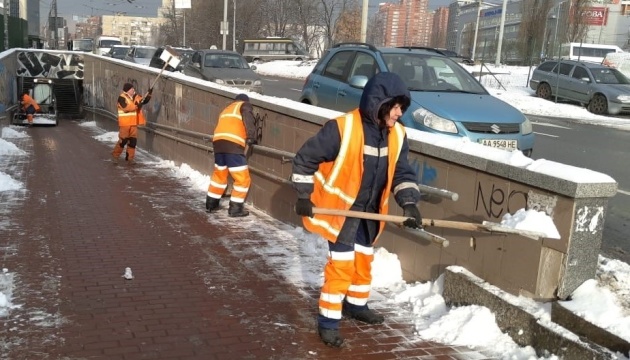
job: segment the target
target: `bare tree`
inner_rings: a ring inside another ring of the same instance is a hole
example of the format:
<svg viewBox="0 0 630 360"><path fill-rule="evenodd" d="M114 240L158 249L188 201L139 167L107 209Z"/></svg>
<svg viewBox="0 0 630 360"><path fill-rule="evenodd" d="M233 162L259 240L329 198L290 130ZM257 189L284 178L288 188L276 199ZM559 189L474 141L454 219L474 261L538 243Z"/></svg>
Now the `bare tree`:
<svg viewBox="0 0 630 360"><path fill-rule="evenodd" d="M524 0L522 3L522 18L519 30L518 38L519 50L521 57L527 65L533 61L536 62L540 60L538 55L543 46L545 35L545 27L539 24L546 24L548 11L552 8L551 0Z"/></svg>
<svg viewBox="0 0 630 360"><path fill-rule="evenodd" d="M340 13L335 31L335 36L336 42L357 42L361 40L361 9L357 3L353 4L350 4L345 10Z"/></svg>
<svg viewBox="0 0 630 360"><path fill-rule="evenodd" d="M320 23L324 30L326 39L326 46L329 47L336 42L335 36L340 16L344 13L346 9L358 3L358 0L319 0L319 3Z"/></svg>
<svg viewBox="0 0 630 360"><path fill-rule="evenodd" d="M589 26L586 20L585 12L590 6L591 0L574 0L565 2L562 7L562 11L569 7L567 11L561 12L568 15L560 20L563 26L562 26L558 33L558 40L560 43L567 42L579 42L585 39Z"/></svg>

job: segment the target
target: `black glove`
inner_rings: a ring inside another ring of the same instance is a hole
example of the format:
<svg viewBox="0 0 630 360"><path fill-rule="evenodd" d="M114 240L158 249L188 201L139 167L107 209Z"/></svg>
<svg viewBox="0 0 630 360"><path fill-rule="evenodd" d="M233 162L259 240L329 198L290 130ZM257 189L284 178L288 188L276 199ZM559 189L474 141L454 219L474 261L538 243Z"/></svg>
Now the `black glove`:
<svg viewBox="0 0 630 360"><path fill-rule="evenodd" d="M305 199L299 198L295 206L295 210L297 215L304 216L313 217L313 210L314 205L310 199Z"/></svg>
<svg viewBox="0 0 630 360"><path fill-rule="evenodd" d="M247 138L246 140L246 144L249 145L254 145L258 142L255 139L251 138Z"/></svg>
<svg viewBox="0 0 630 360"><path fill-rule="evenodd" d="M411 228L422 229L422 218L420 212L418 208L415 204L408 204L403 206L403 216L409 218L403 222L404 226Z"/></svg>

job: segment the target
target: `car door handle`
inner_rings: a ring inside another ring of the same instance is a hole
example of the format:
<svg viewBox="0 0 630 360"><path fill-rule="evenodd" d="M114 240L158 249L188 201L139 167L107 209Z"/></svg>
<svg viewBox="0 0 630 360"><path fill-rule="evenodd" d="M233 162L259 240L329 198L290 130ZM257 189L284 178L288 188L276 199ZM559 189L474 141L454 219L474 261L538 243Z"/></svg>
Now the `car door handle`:
<svg viewBox="0 0 630 360"><path fill-rule="evenodd" d="M338 96L344 97L346 94L347 93L343 90L339 90L337 93Z"/></svg>

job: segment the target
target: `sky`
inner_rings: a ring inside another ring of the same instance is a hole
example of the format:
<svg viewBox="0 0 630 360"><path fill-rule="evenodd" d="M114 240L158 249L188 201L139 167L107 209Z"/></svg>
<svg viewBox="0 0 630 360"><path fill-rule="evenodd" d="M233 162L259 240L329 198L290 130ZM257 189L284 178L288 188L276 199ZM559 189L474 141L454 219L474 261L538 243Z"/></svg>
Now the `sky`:
<svg viewBox="0 0 630 360"><path fill-rule="evenodd" d="M519 360L547 359L558 360L558 356L537 357L533 348L517 346L506 333L502 333L489 309L479 306L448 307L442 297L443 281L441 277L434 282L405 283L402 279L402 271L398 257L383 248L377 248L373 265L373 291L370 299L373 309L398 307L402 315L413 320L418 338L445 344L488 349L502 359ZM566 308L630 342L630 301L626 298L630 290L630 264L600 256L596 278L587 281L576 290L569 301L559 302ZM288 282L297 286L322 284L322 273L327 251L326 241L318 236L305 232L303 228L288 225L262 233L270 238L269 245L261 248L260 252L283 253L299 248L300 257L286 256L261 256L271 262L287 262L270 264L281 272ZM490 148L463 140L410 130L409 138L427 142L483 157L582 183L615 181L609 176L589 170L567 166L542 159L534 160L525 157L520 151L512 152ZM498 76L508 91L488 88L491 93L527 113L567 117L584 122L630 129L630 120L616 119L592 115L577 106L555 103L535 98L522 85L523 68L513 67L496 68L506 74ZM206 192L210 176L196 171L186 164L176 166L173 162L154 157L140 149L139 161L144 161L146 166L155 170L156 176L165 170L174 175L173 179L198 192ZM558 233L552 219L545 214L531 210L520 209L513 214L506 214L500 223L507 227L540 231L552 236ZM24 305L13 302L12 295L20 291L13 282L13 269L3 268L0 262L0 317L11 317L11 309ZM29 137L27 128L11 126L2 128L0 143L0 156L28 157L33 155L18 148L13 142ZM314 66L293 62L279 61L260 65L257 71L262 74L298 78L304 78ZM550 324L550 304L539 303L527 298L503 294L504 299L534 314L542 324ZM111 147L117 140L117 132L109 132L96 126L95 122L86 121L81 123L98 140ZM23 183L10 177L0 166L0 192L28 191ZM250 96L314 112L316 108L291 101L252 93ZM264 213L252 208L251 217L266 217ZM317 113L333 115L337 113L319 109ZM467 272L463 268L453 266L452 271ZM265 222L251 221L252 226ZM617 358L627 360L625 356L617 354Z"/></svg>

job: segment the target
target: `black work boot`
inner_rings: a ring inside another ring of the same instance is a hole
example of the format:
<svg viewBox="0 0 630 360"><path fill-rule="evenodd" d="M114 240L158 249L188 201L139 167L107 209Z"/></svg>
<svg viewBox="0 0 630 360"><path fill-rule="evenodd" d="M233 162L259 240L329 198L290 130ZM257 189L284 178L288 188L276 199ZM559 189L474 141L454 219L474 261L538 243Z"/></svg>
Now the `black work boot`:
<svg viewBox="0 0 630 360"><path fill-rule="evenodd" d="M318 333L321 339L327 346L339 348L343 345L344 339L340 335L338 329L330 329L318 327Z"/></svg>
<svg viewBox="0 0 630 360"><path fill-rule="evenodd" d="M206 205L205 203L206 208L206 212L211 212L217 209L218 209L219 205L220 199L216 199L211 197L207 195L206 198Z"/></svg>
<svg viewBox="0 0 630 360"><path fill-rule="evenodd" d="M242 203L238 203L230 201L229 203L228 214L231 217L241 217L248 216L249 212L245 210L244 209L244 204Z"/></svg>
<svg viewBox="0 0 630 360"><path fill-rule="evenodd" d="M371 324L382 324L384 321L384 317L381 315L376 313L368 308L367 306L363 309L354 309L350 306L344 305L342 311L343 315L350 318L366 323Z"/></svg>

